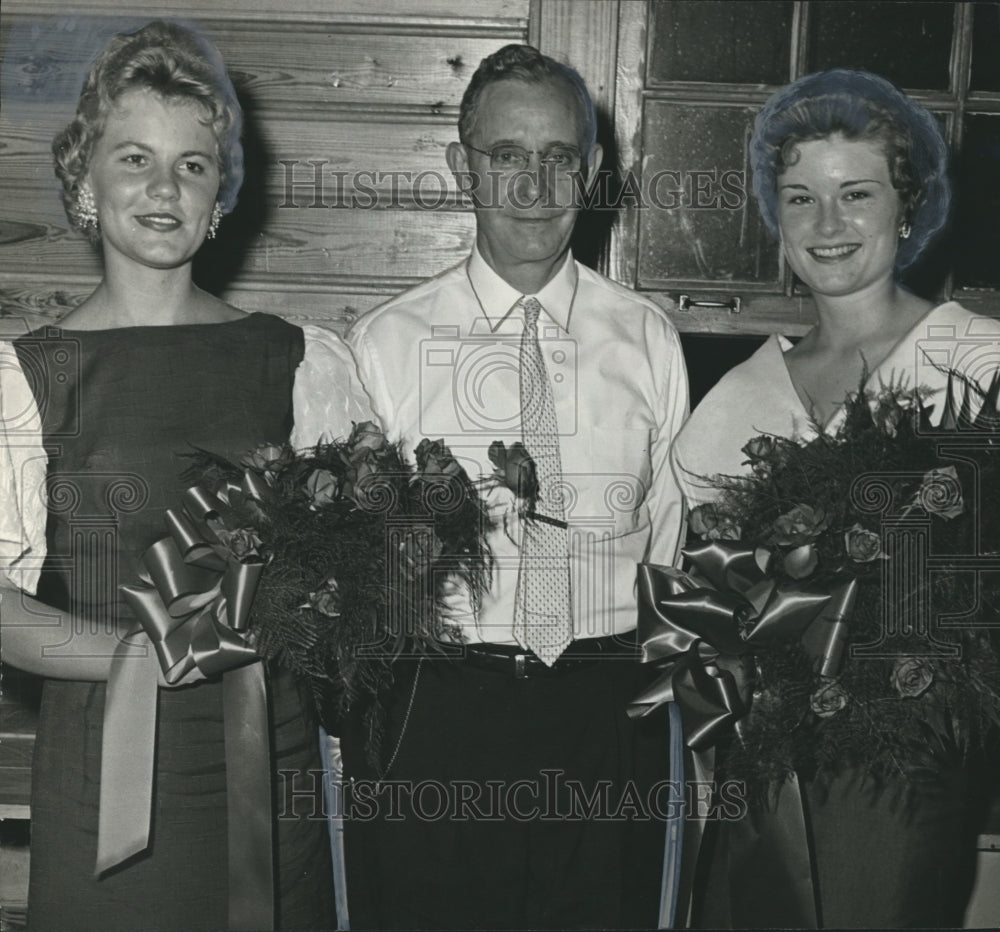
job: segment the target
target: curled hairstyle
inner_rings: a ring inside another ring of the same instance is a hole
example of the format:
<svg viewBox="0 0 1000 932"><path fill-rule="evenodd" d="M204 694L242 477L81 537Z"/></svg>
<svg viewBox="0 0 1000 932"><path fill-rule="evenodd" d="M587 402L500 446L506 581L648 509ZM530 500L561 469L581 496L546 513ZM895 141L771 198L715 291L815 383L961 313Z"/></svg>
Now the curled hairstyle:
<svg viewBox="0 0 1000 932"><path fill-rule="evenodd" d="M533 84L554 80L563 82L571 88L579 103L580 113L584 120L584 161L588 158L596 140L596 119L594 106L584 80L576 70L545 55L530 45L510 44L482 59L461 100L458 128L462 144L471 144L471 136L477 119L481 97L487 86L506 80L516 80Z"/></svg>
<svg viewBox="0 0 1000 932"><path fill-rule="evenodd" d="M210 40L191 29L172 22L154 20L135 32L116 35L91 67L85 79L74 118L55 138L52 147L55 171L62 184L62 199L69 219L76 228L88 232L78 216L79 185L87 171L95 145L103 132L107 117L123 93L134 89L147 89L172 102L194 101L204 111L206 124L211 125L217 142L217 157L220 173L219 202L224 212L232 211L243 179L242 112L220 54Z"/></svg>
<svg viewBox="0 0 1000 932"><path fill-rule="evenodd" d="M945 226L951 199L950 183L947 174L948 150L937 122L931 114L888 81L870 72L835 69L803 76L771 97L756 118L750 148L754 192L763 218L772 235L778 236L777 182L781 174L798 159L797 144L841 134L847 140L879 143L886 156L891 180L901 199L905 220L912 225L912 236L899 242L895 263L898 272L913 263Z"/></svg>

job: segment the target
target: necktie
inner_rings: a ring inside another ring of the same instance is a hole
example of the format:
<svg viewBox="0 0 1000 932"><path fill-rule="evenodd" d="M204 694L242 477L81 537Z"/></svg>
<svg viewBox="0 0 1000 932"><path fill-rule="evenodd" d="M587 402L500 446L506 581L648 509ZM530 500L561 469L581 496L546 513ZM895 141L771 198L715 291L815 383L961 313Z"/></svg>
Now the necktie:
<svg viewBox="0 0 1000 932"><path fill-rule="evenodd" d="M520 395L523 443L535 462L539 491L535 518L524 521L515 607L514 634L519 643L549 665L553 664L573 638L571 610L568 555L569 538L560 488L562 476L557 422L552 390L538 338L538 321L541 305L534 297L521 300L525 322L520 347ZM545 518L562 522L562 526L547 522Z"/></svg>

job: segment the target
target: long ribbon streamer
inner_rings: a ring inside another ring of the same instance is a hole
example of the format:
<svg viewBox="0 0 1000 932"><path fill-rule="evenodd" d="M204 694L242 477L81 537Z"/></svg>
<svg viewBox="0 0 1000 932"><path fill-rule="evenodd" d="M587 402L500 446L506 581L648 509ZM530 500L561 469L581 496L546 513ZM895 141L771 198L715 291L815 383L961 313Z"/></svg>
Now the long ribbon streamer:
<svg viewBox="0 0 1000 932"><path fill-rule="evenodd" d="M836 675L846 640L846 625L856 597L856 581L836 580L833 585L803 584L778 585L766 575L769 553L729 542L711 542L685 551L698 576L655 564L639 564L639 634L644 662L658 662L663 670L657 680L632 701L628 714L639 718L668 703L672 731L682 731L684 747L678 752L672 733L670 779L683 787L685 747L691 754L690 766L698 783L713 781L715 744L733 731L741 737L741 719L748 713L752 675L752 652L756 645L800 638L824 675ZM769 846L769 856L782 858L790 864L789 882L797 884L793 925L815 928L816 912L804 805L797 779L792 777L778 795L775 822L781 829L783 843ZM664 866L660 921L672 925L690 920L693 877L704 829L703 820L694 818L681 831L668 821ZM759 848L744 825L738 847L748 850ZM801 871L801 859L788 859L789 852L804 854L805 872Z"/></svg>
<svg viewBox="0 0 1000 932"><path fill-rule="evenodd" d="M178 684L194 671L206 678L222 674L227 787L229 866L229 928L235 932L256 932L274 927L274 855L270 747L266 680L262 663L241 632L247 628L251 603L263 568L260 563L241 563L224 543L226 502L197 487L185 492L182 511L167 511L168 535L148 549L142 559L141 585L120 587L139 623L117 648L109 675L103 733L97 867L97 876L148 848L154 774L159 670L168 684Z"/></svg>

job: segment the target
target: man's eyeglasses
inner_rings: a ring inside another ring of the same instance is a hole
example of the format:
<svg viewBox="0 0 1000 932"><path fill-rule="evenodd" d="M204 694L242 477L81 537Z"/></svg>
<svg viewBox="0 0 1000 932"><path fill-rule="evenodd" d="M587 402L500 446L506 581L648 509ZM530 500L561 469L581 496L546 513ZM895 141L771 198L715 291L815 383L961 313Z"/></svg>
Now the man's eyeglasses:
<svg viewBox="0 0 1000 932"><path fill-rule="evenodd" d="M467 148L489 157L491 170L511 173L526 170L529 165L531 155L538 153L541 165L561 173L567 173L580 170L582 163L582 153L575 147L559 145L552 146L542 150L527 150L521 146L510 144L500 144L487 151L465 143Z"/></svg>

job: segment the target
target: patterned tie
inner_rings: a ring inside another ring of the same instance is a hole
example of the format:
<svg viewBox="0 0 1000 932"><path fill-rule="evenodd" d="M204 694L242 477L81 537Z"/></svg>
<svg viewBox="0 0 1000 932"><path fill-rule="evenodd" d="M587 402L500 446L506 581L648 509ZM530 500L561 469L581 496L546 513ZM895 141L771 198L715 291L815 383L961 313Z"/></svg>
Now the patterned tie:
<svg viewBox="0 0 1000 932"><path fill-rule="evenodd" d="M550 667L573 639L568 556L569 539L560 487L562 475L557 421L552 391L538 339L538 320L542 305L534 298L522 298L525 323L520 346L520 394L523 442L535 462L539 491L535 518L524 521L515 607L514 634L521 646L533 652ZM548 523L544 518L549 518L560 524Z"/></svg>

